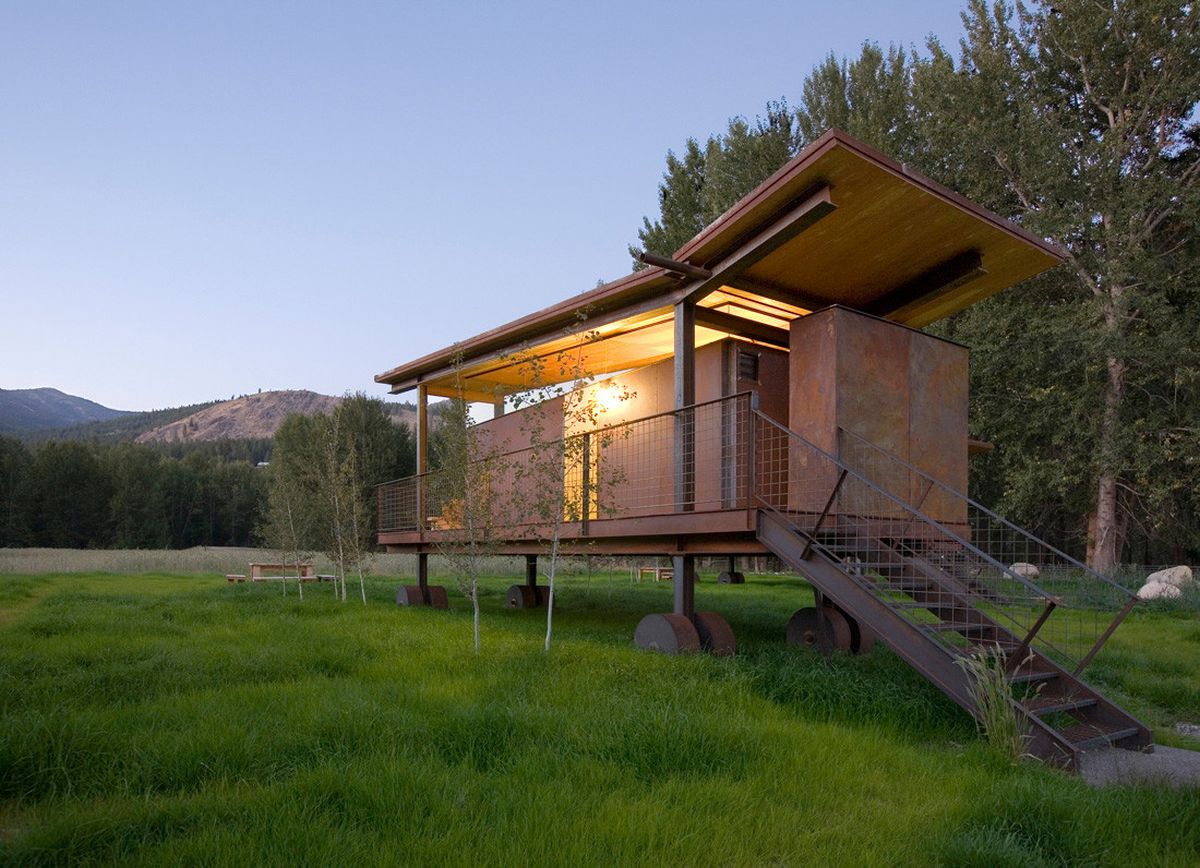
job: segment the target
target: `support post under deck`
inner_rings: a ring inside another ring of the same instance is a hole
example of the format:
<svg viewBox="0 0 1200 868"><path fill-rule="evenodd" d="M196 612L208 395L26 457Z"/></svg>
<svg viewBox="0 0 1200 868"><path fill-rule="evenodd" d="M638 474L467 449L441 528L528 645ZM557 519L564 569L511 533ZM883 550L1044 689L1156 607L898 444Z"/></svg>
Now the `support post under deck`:
<svg viewBox="0 0 1200 868"><path fill-rule="evenodd" d="M526 555L526 585L529 587L536 587L537 581L537 554L532 555Z"/></svg>
<svg viewBox="0 0 1200 868"><path fill-rule="evenodd" d="M674 603L673 610L674 614L691 618L694 614L694 605L695 559L693 555L674 555L673 560L673 581Z"/></svg>
<svg viewBox="0 0 1200 868"><path fill-rule="evenodd" d="M430 604L430 598L428 586L428 562L429 554L420 552L417 556L417 580L422 598L426 604Z"/></svg>

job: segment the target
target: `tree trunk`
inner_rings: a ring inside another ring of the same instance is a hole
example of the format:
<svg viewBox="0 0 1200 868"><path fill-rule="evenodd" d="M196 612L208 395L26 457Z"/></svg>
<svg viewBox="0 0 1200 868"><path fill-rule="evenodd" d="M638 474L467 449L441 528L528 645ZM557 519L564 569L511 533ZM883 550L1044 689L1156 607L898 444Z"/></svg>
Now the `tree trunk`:
<svg viewBox="0 0 1200 868"><path fill-rule="evenodd" d="M473 577L471 585L471 596L473 607L473 625L475 653L479 654L481 649L480 630L480 609L478 599L478 584L477 579Z"/></svg>
<svg viewBox="0 0 1200 868"><path fill-rule="evenodd" d="M1122 545L1118 507L1117 469L1119 465L1116 454L1120 411L1125 395L1125 362L1111 355L1107 361L1108 378L1098 446L1100 464L1094 513L1095 518L1090 567L1101 574L1110 574L1119 563ZM1112 325L1113 314L1106 311L1106 317Z"/></svg>
<svg viewBox="0 0 1200 868"><path fill-rule="evenodd" d="M547 624L545 640L545 651L549 652L551 644L555 593L556 567L558 552L560 532L557 525L551 545L550 562L548 572Z"/></svg>

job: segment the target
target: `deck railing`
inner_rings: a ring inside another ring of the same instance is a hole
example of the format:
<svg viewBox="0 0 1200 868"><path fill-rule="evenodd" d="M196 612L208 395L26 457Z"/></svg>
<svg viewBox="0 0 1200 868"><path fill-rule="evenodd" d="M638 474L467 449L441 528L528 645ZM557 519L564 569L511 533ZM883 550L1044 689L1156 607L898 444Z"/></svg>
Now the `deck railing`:
<svg viewBox="0 0 1200 868"><path fill-rule="evenodd" d="M506 492L494 505L502 525L517 528L544 523L545 486L562 485L565 518L582 522L747 508L751 473L751 393L742 394L602 427L569 436L566 449L560 439L511 451L496 447L479 462L489 462L492 484ZM380 533L446 529L454 524L456 511L442 472L435 471L381 484L377 489L378 529ZM677 470L674 459L677 449L693 456Z"/></svg>
<svg viewBox="0 0 1200 868"><path fill-rule="evenodd" d="M848 571L900 615L953 651L972 647L972 632L946 628L968 607L979 614L970 617L972 623L990 621L1015 638L1015 646L1005 649L1011 657L1020 657L1028 647L1037 650L1075 674L1085 668L1137 599L1125 589L888 452L844 431L840 437L842 456L833 455L757 412L756 451L767 453L766 464L782 466L769 456L786 456L787 475L770 480L760 504L777 512L817 547L841 561ZM1042 572L1036 577L1020 563L1037 563ZM787 508L779 506L781 489L788 492Z"/></svg>
<svg viewBox="0 0 1200 868"><path fill-rule="evenodd" d="M562 486L563 520L579 523L579 534L587 537L596 521L718 511L772 509L829 554L902 616L953 650L965 637L936 623L926 603L950 613L964 603L1068 669L1084 668L1137 599L1127 590L894 455L849 432L840 431L836 454L821 448L758 411L749 392L569 436L571 462L556 469L547 463L562 455L561 442L489 454L488 487L495 495L493 520L507 528L512 539L533 533L548 517L534 505L545 500L546 486ZM378 489L379 533L450 530L461 513L438 471L382 484ZM931 570L946 579L934 591L926 580Z"/></svg>

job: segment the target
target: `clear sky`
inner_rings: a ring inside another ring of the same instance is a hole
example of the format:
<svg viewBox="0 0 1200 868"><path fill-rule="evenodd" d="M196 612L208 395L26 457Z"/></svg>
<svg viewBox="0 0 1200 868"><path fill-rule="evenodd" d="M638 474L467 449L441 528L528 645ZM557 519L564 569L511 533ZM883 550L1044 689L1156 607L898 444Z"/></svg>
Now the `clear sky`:
<svg viewBox="0 0 1200 868"><path fill-rule="evenodd" d="M770 98L798 102L803 75L828 52L855 54L863 40L921 45L930 32L953 44L960 37L959 0L756 3L717 2L474 3L60 2L8 0L0 12L0 388L53 386L124 410L171 406L266 389L305 388L336 395L356 388L383 396L372 375L623 274L641 216L656 213L656 193L667 150L722 129L730 115L756 115Z"/></svg>

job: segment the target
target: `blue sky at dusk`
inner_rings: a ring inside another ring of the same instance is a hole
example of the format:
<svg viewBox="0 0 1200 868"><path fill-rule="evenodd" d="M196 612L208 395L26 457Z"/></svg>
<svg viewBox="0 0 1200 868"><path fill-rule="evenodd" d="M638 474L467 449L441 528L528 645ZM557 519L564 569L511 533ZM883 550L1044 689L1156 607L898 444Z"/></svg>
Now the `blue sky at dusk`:
<svg viewBox="0 0 1200 868"><path fill-rule="evenodd" d="M722 129L733 114L754 115L771 99L799 100L802 77L829 52L854 54L864 39L922 46L929 32L956 43L962 1L872 2L848 3L165 3L3 3L0 13L0 388L52 386L123 409L151 409L276 388L308 388L335 395L355 388L382 395L373 374L628 272L627 248L643 215L653 213L666 150Z"/></svg>

